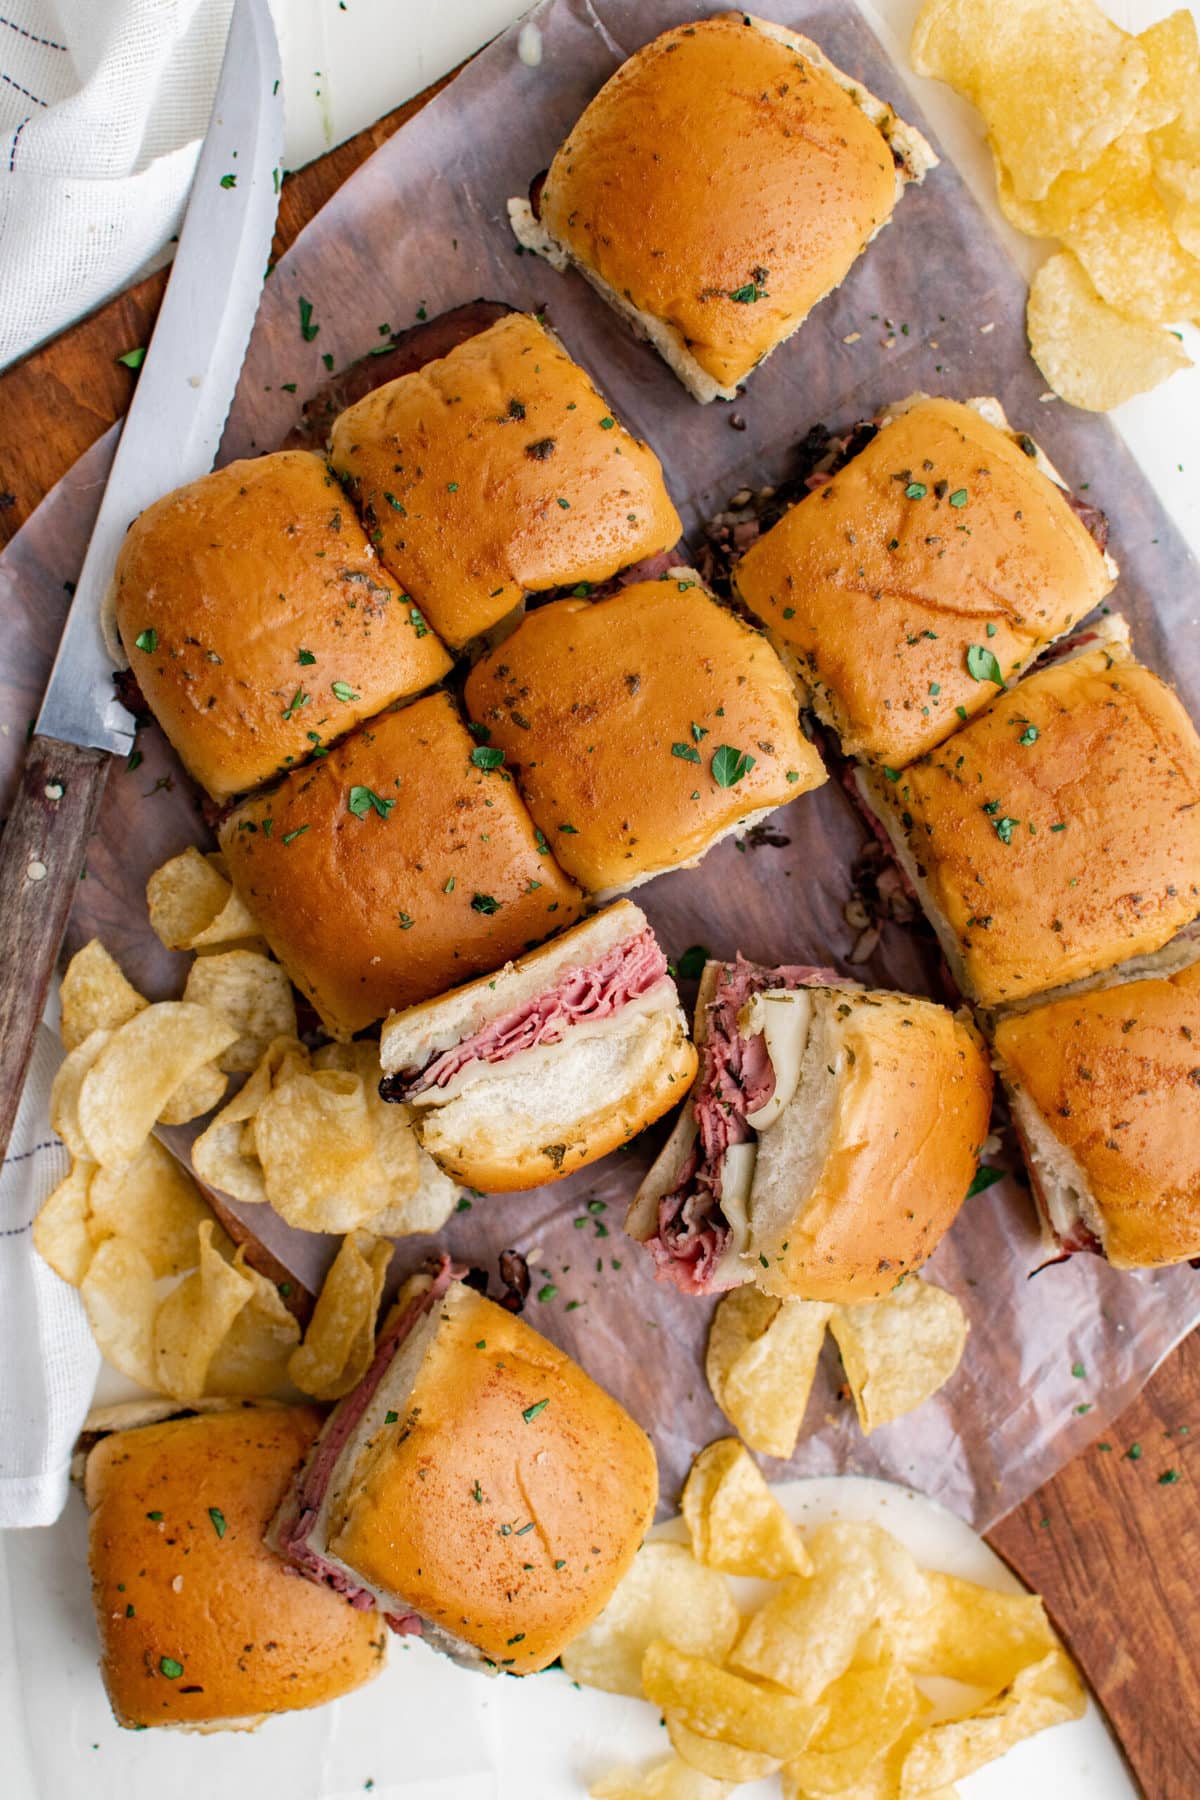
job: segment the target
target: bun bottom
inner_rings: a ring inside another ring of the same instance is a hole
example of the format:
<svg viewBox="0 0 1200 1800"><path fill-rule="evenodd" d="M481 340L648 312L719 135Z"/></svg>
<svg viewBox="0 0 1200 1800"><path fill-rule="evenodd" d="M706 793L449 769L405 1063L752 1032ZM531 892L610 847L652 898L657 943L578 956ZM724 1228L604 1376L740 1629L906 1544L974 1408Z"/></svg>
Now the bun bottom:
<svg viewBox="0 0 1200 1800"><path fill-rule="evenodd" d="M490 1192L520 1191L559 1179L595 1161L626 1142L683 1098L696 1072L697 1059L677 1007L654 1013L632 1010L624 1030L619 1013L609 1031L567 1036L537 1063L507 1074L500 1063L447 1104L418 1110L417 1129L424 1148L446 1173L465 1185Z"/></svg>

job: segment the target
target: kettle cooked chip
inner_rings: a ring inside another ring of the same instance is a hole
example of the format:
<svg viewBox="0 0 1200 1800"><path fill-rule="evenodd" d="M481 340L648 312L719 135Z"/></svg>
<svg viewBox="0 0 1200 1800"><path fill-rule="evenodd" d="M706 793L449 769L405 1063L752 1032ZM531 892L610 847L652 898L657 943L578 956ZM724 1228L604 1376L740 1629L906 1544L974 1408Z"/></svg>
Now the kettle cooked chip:
<svg viewBox="0 0 1200 1800"><path fill-rule="evenodd" d="M154 1325L159 1303L153 1269L147 1256L128 1238L110 1238L96 1248L79 1290L96 1343L102 1355L119 1371L152 1391L158 1387L154 1347Z"/></svg>
<svg viewBox="0 0 1200 1800"><path fill-rule="evenodd" d="M162 1002L140 1011L112 1034L82 1078L78 1101L78 1123L88 1153L104 1167L123 1169L134 1159L169 1100L180 1085L229 1046L237 1036L237 1030L207 1008L184 1002ZM73 1055L79 1056L91 1042L90 1038Z"/></svg>
<svg viewBox="0 0 1200 1800"><path fill-rule="evenodd" d="M733 1783L711 1778L676 1757L643 1771L625 1767L613 1771L596 1781L588 1790L592 1800L725 1800L732 1791Z"/></svg>
<svg viewBox="0 0 1200 1800"><path fill-rule="evenodd" d="M247 949L234 949L197 958L189 972L182 998L211 1008L237 1027L240 1035L221 1055L218 1066L229 1074L253 1070L271 1043L280 1036L296 1037L297 1023L292 986L281 965L259 952Z"/></svg>
<svg viewBox="0 0 1200 1800"><path fill-rule="evenodd" d="M151 927L166 947L175 950L201 950L262 939L259 928L229 881L221 857L207 857L191 845L152 874L147 884L147 900Z"/></svg>
<svg viewBox="0 0 1200 1800"><path fill-rule="evenodd" d="M898 1662L852 1668L826 1688L822 1697L828 1715L805 1751L788 1765L785 1788L805 1796L837 1796L850 1792L928 1709L908 1670Z"/></svg>
<svg viewBox="0 0 1200 1800"><path fill-rule="evenodd" d="M150 1137L126 1170L94 1169L87 1195L87 1229L94 1245L115 1237L130 1239L144 1252L157 1278L180 1274L196 1266L198 1227L212 1219L208 1208L184 1166L156 1138ZM225 1243L224 1233L218 1232L216 1242Z"/></svg>
<svg viewBox="0 0 1200 1800"><path fill-rule="evenodd" d="M363 1230L347 1234L326 1276L302 1344L292 1352L288 1365L289 1378L302 1391L321 1400L338 1400L362 1380L374 1355L376 1318L393 1249L390 1243Z"/></svg>
<svg viewBox="0 0 1200 1800"><path fill-rule="evenodd" d="M961 1303L949 1292L916 1277L908 1277L888 1296L859 1306L834 1308L829 1325L838 1346L864 1435L914 1410L942 1387L959 1367L969 1328Z"/></svg>
<svg viewBox="0 0 1200 1800"><path fill-rule="evenodd" d="M116 962L98 939L93 939L72 957L63 976L61 986L61 1037L65 1049L72 1052L96 1028L115 1029L148 1005L147 1001L129 982Z"/></svg>
<svg viewBox="0 0 1200 1800"><path fill-rule="evenodd" d="M205 1391L210 1363L251 1294L252 1284L243 1271L224 1258L213 1242L214 1223L210 1219L198 1227L198 1266L164 1300L158 1310L154 1325L155 1387L180 1400L199 1398Z"/></svg>
<svg viewBox="0 0 1200 1800"><path fill-rule="evenodd" d="M32 1224L32 1243L38 1254L68 1284L79 1287L92 1259L94 1244L88 1223L90 1185L97 1165L84 1158L74 1157L68 1173L43 1202Z"/></svg>
<svg viewBox="0 0 1200 1800"><path fill-rule="evenodd" d="M826 1304L795 1299L773 1299L749 1285L737 1288L720 1300L713 1315L706 1357L706 1374L715 1401L749 1446L761 1453L783 1458L793 1455L809 1398L831 1308Z"/></svg>
<svg viewBox="0 0 1200 1800"><path fill-rule="evenodd" d="M768 1486L743 1444L733 1438L712 1443L695 1457L682 1496L681 1511L690 1533L694 1555L704 1565L737 1575L773 1579L794 1574L812 1574L812 1565L796 1528Z"/></svg>
<svg viewBox="0 0 1200 1800"><path fill-rule="evenodd" d="M685 1545L656 1541L643 1545L600 1616L562 1650L562 1666L570 1678L584 1685L641 1698L642 1694L642 1659L655 1638L713 1662L723 1662L737 1637L741 1622L729 1587L722 1575L699 1564Z"/></svg>
<svg viewBox="0 0 1200 1800"><path fill-rule="evenodd" d="M1179 370L1191 366L1191 359L1173 333L1162 327L1126 319L1100 298L1080 263L1068 252L1053 255L1035 274L1030 290L1027 318L1031 354L1052 388L1070 403L1085 410L1106 411L1154 387Z"/></svg>
<svg viewBox="0 0 1200 1800"><path fill-rule="evenodd" d="M666 1712L664 1721L671 1746L682 1761L712 1778L723 1782L746 1783L763 1779L777 1771L781 1765L776 1758L729 1743L718 1737L705 1736L693 1730L674 1713Z"/></svg>
<svg viewBox="0 0 1200 1800"><path fill-rule="evenodd" d="M691 1730L782 1761L791 1760L803 1751L825 1717L822 1706L807 1705L793 1695L761 1686L708 1660L678 1650L659 1638L648 1646L643 1660L642 1685L647 1698L664 1712L672 1712Z"/></svg>

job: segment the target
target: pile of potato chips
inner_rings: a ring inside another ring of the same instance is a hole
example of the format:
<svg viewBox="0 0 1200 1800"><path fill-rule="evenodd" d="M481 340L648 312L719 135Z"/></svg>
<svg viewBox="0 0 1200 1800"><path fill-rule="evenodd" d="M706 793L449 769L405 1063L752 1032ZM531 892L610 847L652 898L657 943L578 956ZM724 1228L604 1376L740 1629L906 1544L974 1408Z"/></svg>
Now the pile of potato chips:
<svg viewBox="0 0 1200 1800"><path fill-rule="evenodd" d="M904 1546L875 1524L829 1523L800 1536L742 1445L726 1439L697 1456L681 1502L692 1546L659 1540L645 1544L603 1614L562 1653L563 1669L578 1683L646 1698L661 1711L674 1755L647 1770L618 1769L590 1788L595 1800L720 1800L736 1786L779 1772L786 1800L952 1800L954 1784L1037 1730L1081 1716L1087 1703L1080 1679L1035 1596L999 1592L919 1566ZM748 1617L740 1611L725 1574L759 1577L773 1585Z"/></svg>
<svg viewBox="0 0 1200 1800"><path fill-rule="evenodd" d="M943 80L974 103L983 116L995 161L999 206L1023 233L1059 239L1064 248L1040 268L1030 290L1028 329L1033 356L1056 393L1081 408L1106 411L1191 363L1170 323L1200 320L1200 45L1191 11L1181 9L1134 36L1116 27L1091 0L925 0L914 29L910 58L917 73Z"/></svg>
<svg viewBox="0 0 1200 1800"><path fill-rule="evenodd" d="M49 1121L72 1155L71 1171L44 1203L32 1228L36 1250L63 1279L79 1288L97 1342L109 1361L135 1381L181 1401L214 1394L262 1396L296 1388L321 1399L335 1399L358 1383L370 1360L392 1235L438 1230L458 1202L459 1190L417 1146L408 1109L380 1101L377 1044L329 1045L311 1055L298 1038L294 996L285 972L268 954L218 858L189 849L152 875L147 892L151 924L168 948L196 952L181 1000L151 1004L134 988L100 942L93 940L72 959L62 982L62 1037L67 1054L52 1087ZM232 1245L185 1168L152 1133L156 1125L183 1125L209 1112L225 1098L231 1074L248 1077L193 1145L193 1165L202 1179L236 1199L269 1202L288 1222L306 1229L346 1234L304 1336L277 1286Z"/></svg>
<svg viewBox="0 0 1200 1800"><path fill-rule="evenodd" d="M718 1303L710 1330L706 1363L708 1383L718 1405L751 1449L780 1458L791 1458L799 1436L827 1329L834 1335L864 1435L914 1410L947 1382L960 1362L969 1328L963 1308L953 1294L911 1275L885 1298L847 1308L809 1301L771 1298L748 1286L735 1289Z"/></svg>

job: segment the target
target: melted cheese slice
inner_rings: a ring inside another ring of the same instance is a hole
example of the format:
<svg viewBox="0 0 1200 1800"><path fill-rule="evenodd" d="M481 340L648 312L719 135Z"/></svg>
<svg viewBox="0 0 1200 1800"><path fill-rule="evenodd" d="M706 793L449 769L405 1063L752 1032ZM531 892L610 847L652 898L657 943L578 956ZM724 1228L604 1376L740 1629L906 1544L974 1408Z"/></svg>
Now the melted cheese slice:
<svg viewBox="0 0 1200 1800"><path fill-rule="evenodd" d="M746 1115L747 1122L757 1134L771 1128L796 1094L813 1014L813 1004L811 992L802 988L794 990L770 990L754 995L738 1015L738 1028L743 1036L763 1035L767 1053L775 1075L775 1092L762 1107Z"/></svg>

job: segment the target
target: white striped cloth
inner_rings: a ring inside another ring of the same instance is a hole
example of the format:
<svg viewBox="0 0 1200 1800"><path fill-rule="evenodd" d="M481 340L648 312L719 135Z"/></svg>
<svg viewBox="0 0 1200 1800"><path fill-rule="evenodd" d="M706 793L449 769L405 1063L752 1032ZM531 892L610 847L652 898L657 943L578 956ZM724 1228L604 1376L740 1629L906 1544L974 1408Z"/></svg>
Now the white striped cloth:
<svg viewBox="0 0 1200 1800"><path fill-rule="evenodd" d="M0 368L119 291L157 255L176 231L208 121L233 0L0 0Z"/></svg>

